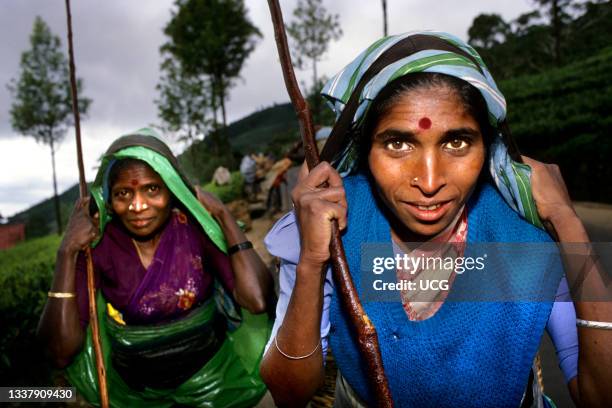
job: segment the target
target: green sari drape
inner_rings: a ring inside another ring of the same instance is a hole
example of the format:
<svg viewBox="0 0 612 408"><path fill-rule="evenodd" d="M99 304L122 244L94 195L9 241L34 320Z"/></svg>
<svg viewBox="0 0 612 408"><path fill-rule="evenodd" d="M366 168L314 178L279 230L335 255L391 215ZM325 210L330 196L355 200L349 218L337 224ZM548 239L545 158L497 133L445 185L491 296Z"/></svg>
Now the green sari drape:
<svg viewBox="0 0 612 408"><path fill-rule="evenodd" d="M258 369L265 344L270 334L271 325L267 315L253 315L243 310L243 320L241 326L233 332L228 332L225 341L213 357L194 375L175 389L152 389L146 388L142 391L137 391L130 388L113 368L110 357L112 341L135 344L153 340L162 340L210 320L215 312L215 304L213 299L209 300L194 313L182 319L162 325L140 326L123 326L115 322L106 311L106 303L102 295L98 294L97 300L103 356L106 368L110 406L118 408L137 407L165 408L178 404L202 407L252 407L265 395L266 388L259 376ZM92 405L99 406L99 393L91 330L89 326L84 347L66 371L69 381Z"/></svg>
<svg viewBox="0 0 612 408"><path fill-rule="evenodd" d="M255 405L267 391L259 375L258 368L266 342L270 334L271 324L267 315L253 315L242 309L242 322L231 308L226 310L223 305L229 303L227 294L210 299L194 313L170 323L146 326L123 326L116 323L106 312L106 302L99 292L97 299L101 341L106 369L110 403L112 407L170 407L176 404L204 407L249 407ZM113 368L111 360L112 344L136 344L167 339L193 329L210 320L215 312L215 299L228 319L229 330L220 348L204 366L180 386L172 389L156 389L146 388L142 391L131 389ZM145 162L159 174L172 193L187 209L202 228L204 232L222 252L226 252L227 246L220 226L199 202L185 175L180 171L176 159L154 131L145 128L116 140L105 154L91 191L99 212L101 236L111 217L106 206L108 195L108 175L114 161L127 158L139 159ZM91 328L87 327L85 346L66 370L70 382L92 404L99 406L99 395Z"/></svg>

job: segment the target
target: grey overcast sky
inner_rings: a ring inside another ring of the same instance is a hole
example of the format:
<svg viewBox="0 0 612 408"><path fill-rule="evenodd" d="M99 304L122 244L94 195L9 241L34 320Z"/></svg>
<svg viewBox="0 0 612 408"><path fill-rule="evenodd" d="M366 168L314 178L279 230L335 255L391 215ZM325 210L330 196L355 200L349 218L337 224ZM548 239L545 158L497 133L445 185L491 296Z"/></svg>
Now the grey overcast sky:
<svg viewBox="0 0 612 408"><path fill-rule="evenodd" d="M132 0L78 1L72 0L75 54L78 76L84 80L84 94L93 99L93 104L82 125L86 175L92 180L97 159L116 137L141 127L158 122L156 107L154 103L159 72L159 47L165 41L162 29L169 19L174 0ZM11 128L9 114L11 99L5 85L18 75L20 54L29 47L29 37L35 16L40 15L67 47L64 0L0 0L0 215L10 216L52 195L51 157L48 147L16 134ZM420 29L434 29L447 31L467 40L467 31L474 17L480 13L500 13L506 21L534 8L531 0L388 0L389 33L396 33ZM264 35L242 69L242 78L231 91L227 107L230 122L270 105L288 101L277 59L271 22L266 0L246 0L249 17ZM362 50L382 35L382 10L380 0L326 0L328 11L339 14L343 33L341 39L330 44L329 51L318 68L319 73L330 76L340 69ZM78 181L74 137L72 130L61 144L57 156L58 188L63 191ZM298 0L281 0L286 22L290 18ZM310 71L298 71L299 80L310 81ZM167 139L175 153L180 153L184 146Z"/></svg>

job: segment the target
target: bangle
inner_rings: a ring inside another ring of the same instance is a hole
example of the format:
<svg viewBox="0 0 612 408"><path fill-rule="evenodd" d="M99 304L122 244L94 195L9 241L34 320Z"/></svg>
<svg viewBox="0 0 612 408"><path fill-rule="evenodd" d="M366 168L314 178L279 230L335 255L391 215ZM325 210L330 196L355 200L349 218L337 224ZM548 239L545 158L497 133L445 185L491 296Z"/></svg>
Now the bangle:
<svg viewBox="0 0 612 408"><path fill-rule="evenodd" d="M76 293L72 292L57 292L49 291L47 294L49 298L72 298L76 297Z"/></svg>
<svg viewBox="0 0 612 408"><path fill-rule="evenodd" d="M299 360L307 358L311 356L318 350L321 345L321 340L320 338L314 350L307 354L302 356L292 356L284 352L279 348L277 340L277 336L275 336L275 341L274 339L276 349L285 357L292 360Z"/></svg>
<svg viewBox="0 0 612 408"><path fill-rule="evenodd" d="M576 325L580 327L594 328L597 329L612 330L612 322L605 322L586 320L581 319L577 318L576 321Z"/></svg>
<svg viewBox="0 0 612 408"><path fill-rule="evenodd" d="M233 254L242 250L249 249L253 248L253 244L249 241L244 241L244 242L236 244L227 249L227 254L229 255L233 255Z"/></svg>

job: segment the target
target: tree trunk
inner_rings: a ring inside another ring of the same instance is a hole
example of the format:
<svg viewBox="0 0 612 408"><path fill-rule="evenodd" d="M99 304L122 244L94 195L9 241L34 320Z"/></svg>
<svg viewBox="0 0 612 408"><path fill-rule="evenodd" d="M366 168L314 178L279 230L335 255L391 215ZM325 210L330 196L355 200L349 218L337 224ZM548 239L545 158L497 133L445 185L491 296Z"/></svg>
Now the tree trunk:
<svg viewBox="0 0 612 408"><path fill-rule="evenodd" d="M316 89L317 83L317 73L316 62L316 58L313 58L313 90Z"/></svg>
<svg viewBox="0 0 612 408"><path fill-rule="evenodd" d="M560 13L559 4L558 0L553 0L551 6L553 36L554 44L554 57L555 63L558 67L561 63L561 50L560 52L561 44L561 18Z"/></svg>
<svg viewBox="0 0 612 408"><path fill-rule="evenodd" d="M57 229L58 235L61 235L63 231L62 224L59 198L57 190L56 170L55 161L55 150L53 136L50 139L50 144L52 163L52 176L53 180L54 200L55 211L56 213Z"/></svg>
<svg viewBox="0 0 612 408"><path fill-rule="evenodd" d="M223 129L225 129L227 125L226 117L225 100L225 91L222 86L222 88L219 94L220 103L222 115L222 119Z"/></svg>
<svg viewBox="0 0 612 408"><path fill-rule="evenodd" d="M385 37L388 35L387 13L387 4L386 0L382 0L383 18L383 33Z"/></svg>
<svg viewBox="0 0 612 408"><path fill-rule="evenodd" d="M218 108L217 101L216 85L214 81L211 80L211 105L213 112L213 129L216 129L218 124L217 117L217 112Z"/></svg>

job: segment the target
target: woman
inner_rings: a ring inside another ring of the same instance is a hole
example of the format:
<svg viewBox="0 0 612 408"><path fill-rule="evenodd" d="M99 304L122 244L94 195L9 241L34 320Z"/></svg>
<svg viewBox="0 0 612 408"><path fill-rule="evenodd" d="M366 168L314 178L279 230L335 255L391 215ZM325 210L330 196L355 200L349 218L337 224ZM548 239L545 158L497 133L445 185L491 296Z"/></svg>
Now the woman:
<svg viewBox="0 0 612 408"><path fill-rule="evenodd" d="M106 152L91 191L95 204L87 199L78 201L59 249L54 278L39 326L39 331L57 365L66 368L69 380L90 402L98 403L98 391L89 321L85 258L82 249L91 244L98 299L98 311L111 406L118 407L146 406L167 407L176 405L253 407L266 391L256 370L269 330L266 316L252 316L266 311L266 300L270 292L271 280L265 266L225 206L211 194L195 192L179 169L176 159L166 145L150 129L142 129L133 134L117 139ZM233 306L234 301L245 309L242 318Z"/></svg>
<svg viewBox="0 0 612 408"><path fill-rule="evenodd" d="M328 267L331 220L338 220L353 280L362 300L369 295L363 260L369 244L391 246L390 255L441 255L440 249L431 249L432 243L447 243L454 260L466 254L472 243L552 242L540 226L540 219L551 226L561 242L589 242L583 227L573 210L558 169L523 157L528 166L509 159L510 144L505 120L505 101L476 51L459 39L444 33L428 32L386 37L373 44L330 81L323 91L339 117L321 156L335 166L323 162L308 173L304 171L292 195L295 211L280 219L265 240L271 254L281 257L280 297L277 308L277 317L260 371L278 405L304 406L322 382L324 356L330 343L339 369L336 391L336 406L373 406L374 400L367 372L344 311L339 304ZM503 268L492 268L492 280L483 281L476 272L461 274L438 267L407 272L406 267L393 266L392 279L416 282L446 274L449 289L394 292L395 302L363 302L365 311L377 329L383 363L395 406L539 406L550 403L529 375L545 327L552 335L573 399L579 404L598 406L610 404L604 385L610 382L612 337L609 331L582 326L576 335L576 315L583 320L612 321L612 309L608 303L582 302L561 302L569 293L557 253L511 259L501 250L486 261ZM501 283L508 299L462 298L469 301L451 301L458 291L470 295ZM588 274L588 285L603 287L598 274ZM537 213L529 186L530 174ZM524 252L535 247L523 244Z"/></svg>

